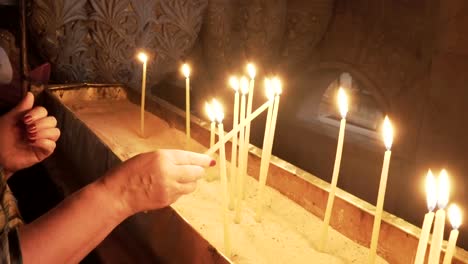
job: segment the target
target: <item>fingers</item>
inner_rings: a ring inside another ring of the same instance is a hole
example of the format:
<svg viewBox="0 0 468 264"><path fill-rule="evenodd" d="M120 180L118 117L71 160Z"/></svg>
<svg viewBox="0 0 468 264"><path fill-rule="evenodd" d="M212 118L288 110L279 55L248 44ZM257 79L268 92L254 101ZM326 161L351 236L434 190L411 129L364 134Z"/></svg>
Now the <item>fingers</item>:
<svg viewBox="0 0 468 264"><path fill-rule="evenodd" d="M35 132L39 130L51 128L55 128L57 126L57 122L56 118L52 116L48 116L48 117L43 118L31 124L27 125L27 131L30 133Z"/></svg>
<svg viewBox="0 0 468 264"><path fill-rule="evenodd" d="M42 159L49 156L55 149L56 145L55 141L47 139L39 139L32 143L30 145L37 148L42 156L38 158Z"/></svg>
<svg viewBox="0 0 468 264"><path fill-rule="evenodd" d="M45 118L47 115L48 114L46 109L43 107L39 106L34 108L25 114L23 120L26 125L32 124L33 123L40 119Z"/></svg>
<svg viewBox="0 0 468 264"><path fill-rule="evenodd" d="M28 133L28 137L30 141L34 141L42 139L46 139L54 141L54 142L57 141L60 136L60 130L57 128L48 128L46 129L38 130L35 132L30 132Z"/></svg>
<svg viewBox="0 0 468 264"><path fill-rule="evenodd" d="M181 165L176 167L179 171L179 175L181 175L175 180L180 183L188 183L195 182L200 179L204 176L205 172L204 168L201 167L196 165Z"/></svg>
<svg viewBox="0 0 468 264"><path fill-rule="evenodd" d="M182 193L182 195L191 193L195 191L197 186L197 182L189 182L191 183L187 183L178 185L178 190L181 195Z"/></svg>
<svg viewBox="0 0 468 264"><path fill-rule="evenodd" d="M34 97L32 93L28 92L26 95L15 108L12 109L11 114L12 112L15 116L15 118L18 114L22 114L25 112L29 110L33 107L34 101Z"/></svg>
<svg viewBox="0 0 468 264"><path fill-rule="evenodd" d="M203 154L188 151L178 150L173 150L171 151L173 160L176 165L195 165L199 166L204 167L214 166L217 162L210 157L210 156Z"/></svg>

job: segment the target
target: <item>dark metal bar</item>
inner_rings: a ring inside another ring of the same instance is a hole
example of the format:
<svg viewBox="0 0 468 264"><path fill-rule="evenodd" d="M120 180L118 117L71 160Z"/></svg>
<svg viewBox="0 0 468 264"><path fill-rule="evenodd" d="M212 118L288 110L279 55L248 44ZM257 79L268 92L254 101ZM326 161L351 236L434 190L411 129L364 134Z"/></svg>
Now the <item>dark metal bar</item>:
<svg viewBox="0 0 468 264"><path fill-rule="evenodd" d="M29 73L28 59L27 54L28 53L27 46L27 34L26 11L26 0L19 0L20 23L20 29L21 33L20 38L20 69L22 86L21 89L21 96L23 97L30 88Z"/></svg>

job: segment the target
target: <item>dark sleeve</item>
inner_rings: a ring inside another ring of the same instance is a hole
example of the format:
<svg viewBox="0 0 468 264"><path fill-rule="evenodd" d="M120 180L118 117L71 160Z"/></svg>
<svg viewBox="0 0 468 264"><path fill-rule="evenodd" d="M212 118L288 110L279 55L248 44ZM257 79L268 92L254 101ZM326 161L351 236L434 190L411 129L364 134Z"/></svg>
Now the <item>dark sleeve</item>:
<svg viewBox="0 0 468 264"><path fill-rule="evenodd" d="M0 263L9 264L22 264L22 258L17 228L15 228L6 233L2 234L0 238L1 247L0 250Z"/></svg>
<svg viewBox="0 0 468 264"><path fill-rule="evenodd" d="M0 166L0 264L22 264L22 258L19 240L18 231L18 226L22 224L16 205L16 200L6 184L6 180L3 169Z"/></svg>

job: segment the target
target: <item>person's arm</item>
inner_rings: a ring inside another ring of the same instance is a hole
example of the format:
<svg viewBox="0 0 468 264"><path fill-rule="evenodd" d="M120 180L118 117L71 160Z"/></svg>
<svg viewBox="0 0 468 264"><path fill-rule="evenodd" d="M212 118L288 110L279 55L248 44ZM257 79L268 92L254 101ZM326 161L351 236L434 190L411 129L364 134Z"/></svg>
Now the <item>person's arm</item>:
<svg viewBox="0 0 468 264"><path fill-rule="evenodd" d="M81 260L93 249L119 224L128 216L127 212L116 206L116 202L114 198L110 196L103 184L98 181L88 185L64 200L64 201L55 208L31 223L19 228L19 238L23 260L23 263L77 263Z"/></svg>
<svg viewBox="0 0 468 264"><path fill-rule="evenodd" d="M19 237L24 263L77 263L93 249L119 224L127 217L141 211L161 208L170 205L182 195L195 191L197 180L204 176L206 166L215 166L215 161L206 155L177 150L161 150L154 152L140 154L122 164L109 172L101 179L88 185L65 200L58 206L35 221L19 229Z"/></svg>

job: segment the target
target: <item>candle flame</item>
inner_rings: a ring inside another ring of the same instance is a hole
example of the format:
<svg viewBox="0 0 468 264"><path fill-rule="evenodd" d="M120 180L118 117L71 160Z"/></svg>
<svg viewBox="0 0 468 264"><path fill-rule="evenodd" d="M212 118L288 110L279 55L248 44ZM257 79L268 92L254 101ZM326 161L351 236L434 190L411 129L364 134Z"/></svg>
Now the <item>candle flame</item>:
<svg viewBox="0 0 468 264"><path fill-rule="evenodd" d="M269 78L265 78L265 85L266 95L269 100L273 100L275 95L275 91L272 86L271 79Z"/></svg>
<svg viewBox="0 0 468 264"><path fill-rule="evenodd" d="M457 205L453 204L451 204L448 209L448 213L449 219L453 229L457 229L460 227L462 220L462 214L460 209Z"/></svg>
<svg viewBox="0 0 468 264"><path fill-rule="evenodd" d="M244 76L242 76L240 80L240 88L243 95L246 95L249 91L249 83L248 79Z"/></svg>
<svg viewBox="0 0 468 264"><path fill-rule="evenodd" d="M343 119L347 117L346 116L348 111L348 98L344 89L340 87L338 91L338 103L340 112Z"/></svg>
<svg viewBox="0 0 468 264"><path fill-rule="evenodd" d="M447 171L444 169L441 170L438 180L437 203L439 209L444 209L447 205L449 201L449 197L450 187L448 175Z"/></svg>
<svg viewBox="0 0 468 264"><path fill-rule="evenodd" d="M143 63L146 63L148 59L148 58L147 54L143 52L139 52L137 56L138 60L139 60Z"/></svg>
<svg viewBox="0 0 468 264"><path fill-rule="evenodd" d="M248 63L247 66L247 71L251 79L255 79L256 73L256 69L254 64L250 63Z"/></svg>
<svg viewBox="0 0 468 264"><path fill-rule="evenodd" d="M189 78L190 76L191 71L190 66L186 63L184 63L181 68L181 70L183 74L186 78Z"/></svg>
<svg viewBox="0 0 468 264"><path fill-rule="evenodd" d="M277 77L274 77L272 80L272 85L276 94L276 95L280 95L282 92L282 84L281 80Z"/></svg>
<svg viewBox="0 0 468 264"><path fill-rule="evenodd" d="M206 102L205 105L205 109L209 119L212 122L214 122L216 118L212 105L210 103Z"/></svg>
<svg viewBox="0 0 468 264"><path fill-rule="evenodd" d="M231 76L229 79L229 84L231 87L232 88L237 92L239 89L239 79L235 76Z"/></svg>
<svg viewBox="0 0 468 264"><path fill-rule="evenodd" d="M213 111L216 118L216 121L221 124L224 118L224 111L222 105L215 99L213 99L212 106L214 111Z"/></svg>
<svg viewBox="0 0 468 264"><path fill-rule="evenodd" d="M426 177L426 187L427 205L428 209L431 213L434 210L437 204L437 185L436 180L431 170L429 168L429 170Z"/></svg>
<svg viewBox="0 0 468 264"><path fill-rule="evenodd" d="M389 116L385 116L385 117L383 125L383 137L385 146L387 150L390 150L392 146L393 140L393 128L389 118L387 117Z"/></svg>

